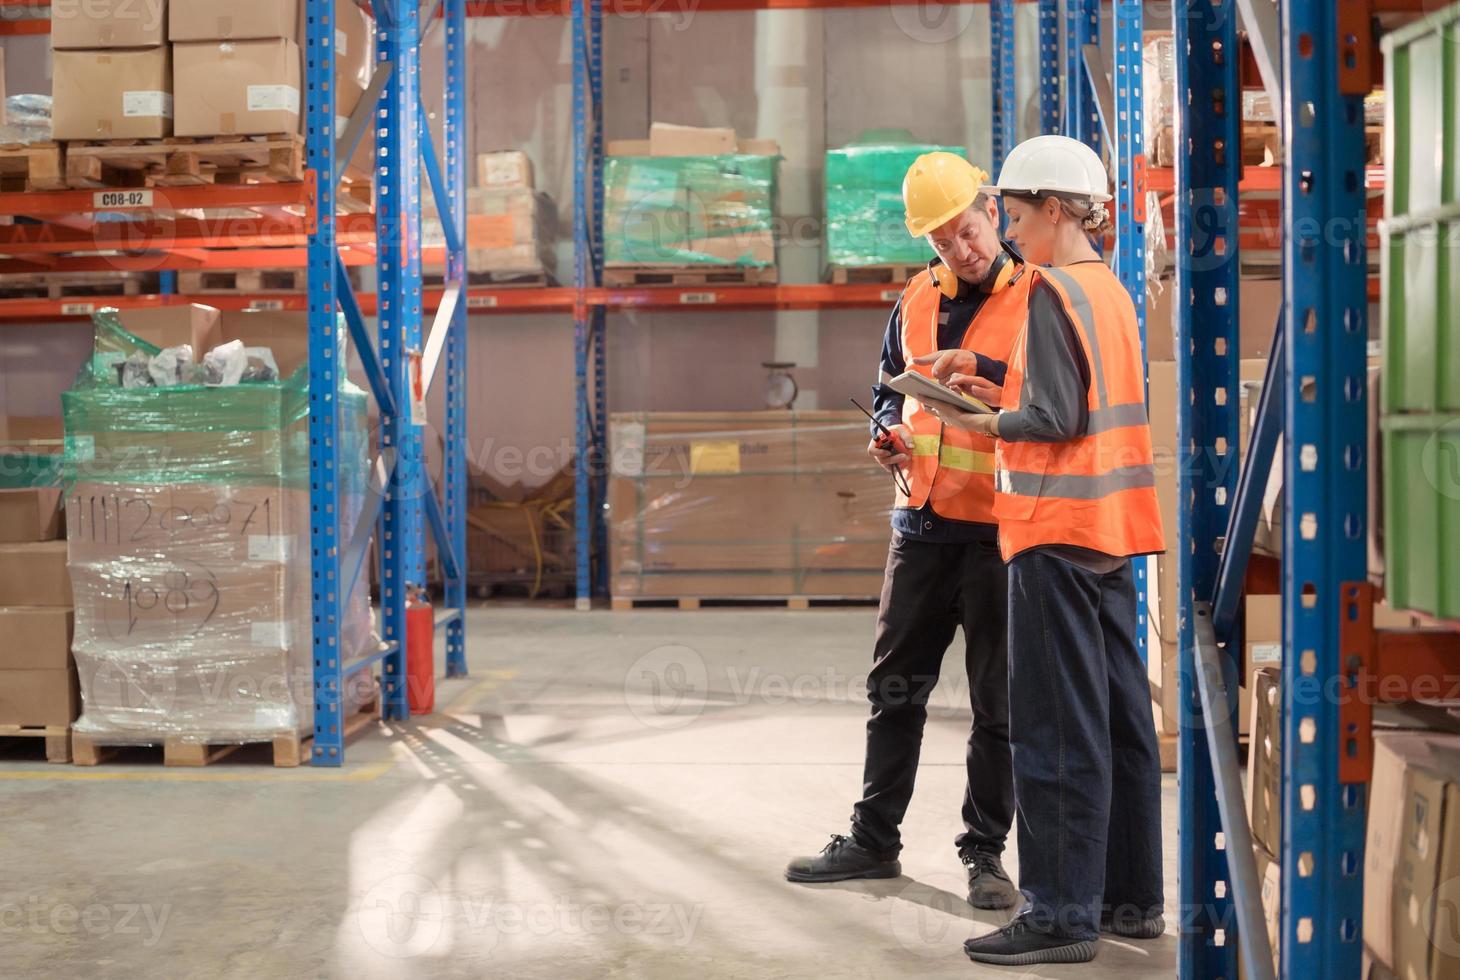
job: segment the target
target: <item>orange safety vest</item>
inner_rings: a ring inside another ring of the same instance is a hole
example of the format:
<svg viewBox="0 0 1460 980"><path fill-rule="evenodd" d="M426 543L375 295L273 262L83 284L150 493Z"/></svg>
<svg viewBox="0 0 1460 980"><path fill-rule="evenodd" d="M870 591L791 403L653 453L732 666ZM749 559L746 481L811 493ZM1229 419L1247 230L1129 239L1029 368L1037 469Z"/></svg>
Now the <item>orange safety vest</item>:
<svg viewBox="0 0 1460 980"><path fill-rule="evenodd" d="M1074 325L1092 374L1088 395L1088 426L1086 435L1060 443L996 442L996 508L1002 554L1006 560L1032 547L1060 544L1073 545L1121 557L1163 552L1164 544L1146 402L1144 364L1134 307L1128 292L1105 264L1090 263L1038 270L1036 275L1054 289ZM1015 344L1003 389L1003 408L1009 412L1019 408L1026 367L1028 317Z"/></svg>
<svg viewBox="0 0 1460 980"><path fill-rule="evenodd" d="M993 503L994 439L955 428L946 428L913 397L904 399L902 422L912 431L911 461L904 467L910 495L897 491L896 507L920 508L930 501L935 514L950 520L994 524ZM960 346L999 360L1007 360L1027 312L1028 274L1020 274L1003 288L987 296L966 331ZM911 278L900 299L901 346L906 368L931 377L931 366L914 365L913 359L939 350L938 332L942 294L927 269Z"/></svg>

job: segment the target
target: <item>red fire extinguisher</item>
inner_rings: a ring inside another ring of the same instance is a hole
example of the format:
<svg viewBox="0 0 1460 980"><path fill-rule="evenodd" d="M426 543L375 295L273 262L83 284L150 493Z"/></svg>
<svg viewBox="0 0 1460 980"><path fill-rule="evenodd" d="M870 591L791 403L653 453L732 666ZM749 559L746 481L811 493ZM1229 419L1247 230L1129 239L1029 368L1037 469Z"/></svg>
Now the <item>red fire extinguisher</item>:
<svg viewBox="0 0 1460 980"><path fill-rule="evenodd" d="M424 589L412 589L407 598L406 619L408 704L411 715L431 713L434 709L434 652L433 648L434 612Z"/></svg>

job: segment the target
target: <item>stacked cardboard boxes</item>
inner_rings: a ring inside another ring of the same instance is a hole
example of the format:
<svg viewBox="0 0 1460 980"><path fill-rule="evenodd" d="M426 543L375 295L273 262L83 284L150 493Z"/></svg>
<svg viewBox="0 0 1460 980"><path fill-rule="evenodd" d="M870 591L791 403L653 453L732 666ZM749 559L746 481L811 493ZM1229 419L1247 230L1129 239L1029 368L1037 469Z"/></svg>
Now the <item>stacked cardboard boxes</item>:
<svg viewBox="0 0 1460 980"><path fill-rule="evenodd" d="M312 716L307 394L300 368L308 354L302 314L242 313L222 317L212 308L193 306L97 315L97 350L91 367L63 397L66 424L68 565L76 602L74 647L84 706L75 728L101 744L163 741L255 741L307 730ZM117 354L187 341L202 351L230 338L270 349L282 379L225 386L118 387L108 363ZM346 514L357 514L363 504L366 430L364 393L342 386L341 490ZM363 582L348 599L342 656L351 659L373 648L369 600Z"/></svg>
<svg viewBox="0 0 1460 980"><path fill-rule="evenodd" d="M467 191L467 272L489 274L492 280L508 281L517 277L546 277L555 270L556 211L550 197L534 189L534 176L530 158L522 151L498 151L477 156L477 185ZM446 243L433 196L426 194L422 226L422 242L425 247L440 247ZM422 265L425 272L439 274L445 269L442 262L430 262Z"/></svg>
<svg viewBox="0 0 1460 980"><path fill-rule="evenodd" d="M880 594L894 492L888 476L866 458L866 420L855 412L733 412L616 414L611 421L610 537L612 594L617 597L776 597L791 596L873 598Z"/></svg>
<svg viewBox="0 0 1460 980"><path fill-rule="evenodd" d="M78 704L77 674L71 654L73 616L71 585L66 566L66 549L59 488L0 489L0 635L6 639L0 645L0 724L28 727L69 726L76 716Z"/></svg>
<svg viewBox="0 0 1460 980"><path fill-rule="evenodd" d="M647 140L618 140L609 142L605 184L604 242L606 270L635 270L650 267L740 266L758 283L775 282L776 251L774 230L779 149L774 140L739 140L733 129L703 129L655 122Z"/></svg>
<svg viewBox="0 0 1460 980"><path fill-rule="evenodd" d="M227 0L178 0L169 6L162 0L72 0L53 8L54 89L54 133L61 140L293 134L300 132L303 20L302 0L260 0L240 5ZM336 0L334 33L337 129L341 129L368 84L373 65L373 22L353 0Z"/></svg>

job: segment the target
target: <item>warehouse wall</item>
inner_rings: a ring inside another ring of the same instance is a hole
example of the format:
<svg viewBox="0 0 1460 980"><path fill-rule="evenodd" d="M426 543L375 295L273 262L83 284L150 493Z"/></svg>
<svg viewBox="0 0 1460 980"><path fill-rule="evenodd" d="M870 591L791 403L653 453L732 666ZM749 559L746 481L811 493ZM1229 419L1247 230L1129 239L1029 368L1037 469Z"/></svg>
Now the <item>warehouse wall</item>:
<svg viewBox="0 0 1460 980"><path fill-rule="evenodd" d="M733 127L742 135L777 139L785 156L780 174L782 281L819 282L823 153L870 128L906 128L922 139L968 146L974 160L987 160L990 142L988 24L984 6L910 7L833 11L801 10L605 17L605 137L644 137L652 120ZM609 316L609 400L612 410L752 409L762 406L766 360L794 360L802 407L845 407L850 394L865 400L875 368L887 311L847 310L821 312L619 313ZM572 323L562 316L473 316L470 388L473 458L501 478L541 482L552 474L538 446L565 457L573 434ZM524 18L470 20L472 152L521 147L533 157L538 185L557 200L565 229L571 219L571 32L566 18ZM87 331L70 327L0 328L0 412L45 415L85 355ZM49 60L45 38L5 38L7 91L49 91ZM1020 5L1018 55L1021 135L1037 128L1036 10ZM427 43L421 81L429 109L439 108L440 31ZM571 277L571 241L558 245L560 279Z"/></svg>

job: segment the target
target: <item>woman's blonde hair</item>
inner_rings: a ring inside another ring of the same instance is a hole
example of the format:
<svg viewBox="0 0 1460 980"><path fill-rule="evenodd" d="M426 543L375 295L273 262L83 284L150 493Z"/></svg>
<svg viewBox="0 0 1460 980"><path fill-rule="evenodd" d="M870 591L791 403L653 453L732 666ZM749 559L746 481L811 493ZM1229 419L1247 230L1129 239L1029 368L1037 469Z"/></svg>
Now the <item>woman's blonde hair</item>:
<svg viewBox="0 0 1460 980"><path fill-rule="evenodd" d="M1095 235L1102 234L1109 230L1112 223L1108 209L1103 202L1097 202L1085 197L1062 194L1029 194L1005 191L1004 196L1021 200L1037 205L1046 199L1052 198L1057 201L1065 214L1079 222L1083 230L1088 234Z"/></svg>

